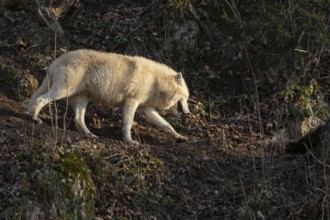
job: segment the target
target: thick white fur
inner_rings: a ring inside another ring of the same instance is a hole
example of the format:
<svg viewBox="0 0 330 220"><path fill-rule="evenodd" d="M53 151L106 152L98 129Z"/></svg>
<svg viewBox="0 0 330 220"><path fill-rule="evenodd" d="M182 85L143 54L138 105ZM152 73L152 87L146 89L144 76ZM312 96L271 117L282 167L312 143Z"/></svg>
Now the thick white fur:
<svg viewBox="0 0 330 220"><path fill-rule="evenodd" d="M67 98L75 113L75 124L77 129L86 135L94 136L85 125L85 113L88 102L100 103L112 107L123 107L123 138L125 142L132 144L137 144L139 143L131 139L131 129L136 111L145 115L148 120L160 128L169 133L176 139L183 141L187 140L187 138L177 133L169 123L158 114L156 110L171 110L174 114L178 114L177 107L178 103L180 103L185 114L189 114L189 108L187 103L189 92L181 73L177 73L172 69L164 65L142 57L121 55L112 53L99 52L91 50L77 50L65 54L54 60L48 69L48 75L44 80L41 86L31 98L27 109L34 119L40 122L42 121L37 117L41 109L47 104L52 101Z"/></svg>

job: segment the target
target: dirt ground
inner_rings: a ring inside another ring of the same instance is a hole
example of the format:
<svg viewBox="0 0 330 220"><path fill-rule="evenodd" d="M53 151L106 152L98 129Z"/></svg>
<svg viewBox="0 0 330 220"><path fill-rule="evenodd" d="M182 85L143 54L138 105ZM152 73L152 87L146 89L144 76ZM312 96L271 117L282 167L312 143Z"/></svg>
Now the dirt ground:
<svg viewBox="0 0 330 220"><path fill-rule="evenodd" d="M285 151L285 145L274 141L274 133L261 131L258 112L252 109L250 113L234 112L225 117L212 117L200 107L200 103L210 101L201 100L202 96L193 94L190 101L191 116L178 118L162 113L178 132L188 137L189 141L185 143L176 143L167 135L150 124L142 116L136 115L132 136L141 142L141 146L134 147L124 144L121 140L121 109L112 109L95 105L89 105L86 115L87 125L100 139L92 139L81 136L74 127L72 110L67 110L65 101L58 103L58 107L44 108L40 115L44 120L43 124L35 124L26 113L27 99L19 100L9 85L0 87L0 219L51 219L52 207L57 203L51 198L57 196L58 189L43 176L48 165L53 165L62 157L72 152L78 152L83 155L88 166L92 171L96 188L93 219L330 219L329 198L329 183L328 146L325 138L321 138L316 150L304 152L299 154ZM0 64L21 69L30 69L32 75L40 81L43 75L40 62L48 62L46 57L37 57L31 44L25 48L29 52L24 53L17 51L16 42L11 39L22 37L22 41L34 40L36 33L43 35L42 31L29 32L25 28L37 27L30 15L20 12L11 12L10 17L3 20L0 33ZM70 36L69 49L83 46L92 41L97 42L98 33L94 32L82 43L83 32L72 31ZM113 17L117 12L119 5L111 6ZM138 13L141 7L126 10ZM78 15L75 25L81 22ZM24 22L29 23L28 27L22 27ZM14 24L18 26L13 29L8 28ZM49 42L40 43L39 48ZM323 135L327 135L328 130L324 130ZM16 13L22 13L20 18ZM221 114L214 111L214 115ZM97 18L101 16L94 14Z"/></svg>

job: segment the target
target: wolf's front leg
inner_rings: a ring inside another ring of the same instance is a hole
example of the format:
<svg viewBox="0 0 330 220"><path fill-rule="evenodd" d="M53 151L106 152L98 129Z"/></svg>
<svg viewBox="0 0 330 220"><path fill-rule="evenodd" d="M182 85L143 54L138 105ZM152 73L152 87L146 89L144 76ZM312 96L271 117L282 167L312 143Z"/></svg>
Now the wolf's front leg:
<svg viewBox="0 0 330 220"><path fill-rule="evenodd" d="M135 145L138 145L139 143L138 141L134 141L131 136L131 130L134 120L134 116L139 103L137 100L133 99L127 99L124 105L123 112L123 126L122 130L123 136L123 140L127 143Z"/></svg>
<svg viewBox="0 0 330 220"><path fill-rule="evenodd" d="M149 121L157 126L164 131L170 134L179 142L184 142L188 140L188 138L181 135L177 133L171 125L163 118L162 118L154 108L146 108L142 110L146 117Z"/></svg>
<svg viewBox="0 0 330 220"><path fill-rule="evenodd" d="M88 137L97 138L99 138L97 136L92 133L91 132L87 127L85 123L85 114L88 103L88 98L84 96L74 96L76 97L71 97L69 101L75 113L75 117L74 119L75 125L78 131L82 133Z"/></svg>

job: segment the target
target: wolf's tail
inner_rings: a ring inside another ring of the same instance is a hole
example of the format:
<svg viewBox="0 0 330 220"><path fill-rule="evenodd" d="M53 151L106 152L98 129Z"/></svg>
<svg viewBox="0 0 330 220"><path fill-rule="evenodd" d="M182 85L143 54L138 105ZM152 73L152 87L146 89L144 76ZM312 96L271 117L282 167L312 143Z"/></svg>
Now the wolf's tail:
<svg viewBox="0 0 330 220"><path fill-rule="evenodd" d="M34 107L36 103L37 98L38 98L42 95L43 95L48 92L50 87L52 86L53 82L53 71L50 71L50 68L48 68L46 69L47 75L44 79L41 85L38 89L33 95L30 99L28 105L28 111L32 116L34 109Z"/></svg>

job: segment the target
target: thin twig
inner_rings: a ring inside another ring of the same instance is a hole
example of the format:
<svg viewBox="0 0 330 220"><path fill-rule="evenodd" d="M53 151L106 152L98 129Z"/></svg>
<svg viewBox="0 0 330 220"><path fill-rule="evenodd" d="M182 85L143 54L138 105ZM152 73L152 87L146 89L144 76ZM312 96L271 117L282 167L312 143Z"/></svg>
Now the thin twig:
<svg viewBox="0 0 330 220"><path fill-rule="evenodd" d="M311 151L305 143L304 144L304 145L307 150L314 159L320 164L326 167L330 168L330 166L327 164L326 164L318 159Z"/></svg>

